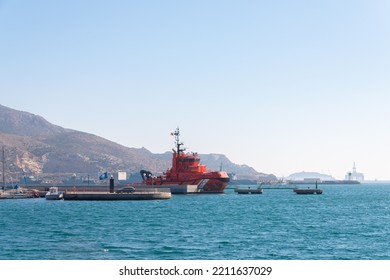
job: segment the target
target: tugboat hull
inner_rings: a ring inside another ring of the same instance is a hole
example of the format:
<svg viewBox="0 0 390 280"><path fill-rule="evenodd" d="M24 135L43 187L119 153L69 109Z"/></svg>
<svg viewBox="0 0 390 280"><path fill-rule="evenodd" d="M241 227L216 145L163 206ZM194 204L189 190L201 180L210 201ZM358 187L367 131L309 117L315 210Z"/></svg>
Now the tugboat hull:
<svg viewBox="0 0 390 280"><path fill-rule="evenodd" d="M229 177L225 171L207 171L206 166L201 164L200 163L200 159L197 153L184 153L185 149L181 147L183 143L179 141L179 129L177 128L175 132L170 134L175 136L176 144L176 149L173 149L172 160L172 167L165 172L163 176L154 177L150 171L142 170L140 172L144 182L133 184L131 186L151 186L155 187L162 186L176 186L174 187L170 187L173 194L181 187L178 186L198 186L195 192L204 193L223 193L229 182Z"/></svg>

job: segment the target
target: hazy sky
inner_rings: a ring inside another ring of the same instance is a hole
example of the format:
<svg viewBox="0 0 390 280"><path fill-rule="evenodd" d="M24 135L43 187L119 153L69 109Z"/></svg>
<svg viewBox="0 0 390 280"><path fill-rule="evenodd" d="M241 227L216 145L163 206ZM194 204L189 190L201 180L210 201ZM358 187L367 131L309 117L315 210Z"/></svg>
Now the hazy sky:
<svg viewBox="0 0 390 280"><path fill-rule="evenodd" d="M38 1L0 1L0 104L40 115L54 124L95 134L130 147L144 147L158 154L172 149L174 140L169 134L179 125L185 146L199 153L223 153L232 161L239 164L247 164L259 171L284 176L300 171L316 171L326 173L341 179L356 161L358 171L365 173L367 179L390 179L390 1L348 1L198 1Z"/></svg>

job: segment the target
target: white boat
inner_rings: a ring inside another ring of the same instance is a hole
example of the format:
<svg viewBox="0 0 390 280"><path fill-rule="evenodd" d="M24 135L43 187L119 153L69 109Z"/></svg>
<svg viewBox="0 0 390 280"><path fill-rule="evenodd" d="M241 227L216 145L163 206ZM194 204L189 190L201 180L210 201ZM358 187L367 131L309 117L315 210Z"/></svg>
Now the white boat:
<svg viewBox="0 0 390 280"><path fill-rule="evenodd" d="M59 200L63 199L63 192L58 190L58 187L50 187L49 191L46 193L45 198L48 200Z"/></svg>

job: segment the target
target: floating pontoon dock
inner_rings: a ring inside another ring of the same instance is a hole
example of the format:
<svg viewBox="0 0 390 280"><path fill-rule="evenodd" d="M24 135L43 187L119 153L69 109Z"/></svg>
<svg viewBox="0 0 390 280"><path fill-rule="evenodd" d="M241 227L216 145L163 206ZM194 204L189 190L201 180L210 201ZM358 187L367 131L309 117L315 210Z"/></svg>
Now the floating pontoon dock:
<svg viewBox="0 0 390 280"><path fill-rule="evenodd" d="M236 194L261 194L263 193L263 189L259 187L260 188L256 188L252 189L250 187L248 188L235 188L235 190L234 191L238 193Z"/></svg>

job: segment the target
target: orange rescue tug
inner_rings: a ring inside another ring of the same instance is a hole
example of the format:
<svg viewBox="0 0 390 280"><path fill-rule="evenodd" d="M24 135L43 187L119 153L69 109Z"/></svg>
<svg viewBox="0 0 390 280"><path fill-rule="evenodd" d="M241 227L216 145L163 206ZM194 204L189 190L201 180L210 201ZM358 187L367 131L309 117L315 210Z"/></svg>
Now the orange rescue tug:
<svg viewBox="0 0 390 280"><path fill-rule="evenodd" d="M169 187L172 193L184 193L180 191L177 191L179 186L194 186L196 189L190 192L209 193L223 193L229 182L229 177L225 171L207 171L206 166L201 164L200 163L200 159L197 153L185 153L185 149L182 147L183 143L179 141L180 132L178 127L175 132L170 134L175 136L176 150L172 149L173 152L172 157L172 167L166 171L162 176L153 176L151 172L144 170L140 171L143 181L142 183L138 183L132 184L132 186L139 187L145 186L162 187Z"/></svg>

